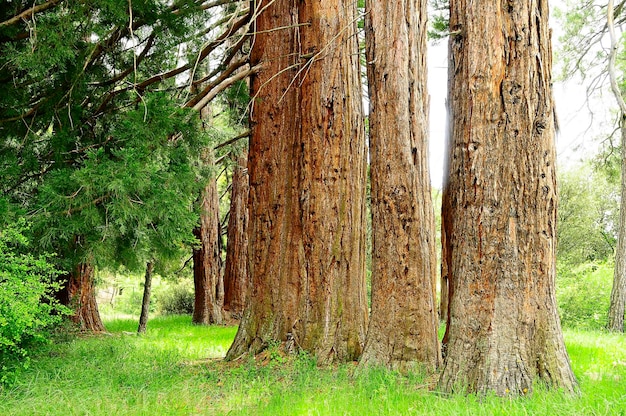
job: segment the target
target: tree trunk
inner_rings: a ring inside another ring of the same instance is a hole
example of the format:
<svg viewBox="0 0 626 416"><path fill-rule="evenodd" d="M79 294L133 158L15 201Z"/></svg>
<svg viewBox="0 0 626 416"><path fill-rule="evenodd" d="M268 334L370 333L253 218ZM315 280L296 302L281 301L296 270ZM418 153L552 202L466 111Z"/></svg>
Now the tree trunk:
<svg viewBox="0 0 626 416"><path fill-rule="evenodd" d="M442 215L441 222L441 258L442 256L441 265L440 290L439 319L443 322L447 322L449 311L449 283L448 279L449 275L448 266L451 260L447 257L448 253L446 241L446 224Z"/></svg>
<svg viewBox="0 0 626 416"><path fill-rule="evenodd" d="M225 263L224 284L225 288L224 309L229 313L231 318L240 319L245 305L247 295L250 289L247 264L248 258L248 241L247 237L248 221L248 201L249 189L247 169L247 152L238 158L236 167L233 174L232 183L230 212L227 233L227 250Z"/></svg>
<svg viewBox="0 0 626 416"><path fill-rule="evenodd" d="M150 305L151 289L152 278L154 263L151 261L146 264L146 268L144 284L144 289L142 301L142 307L139 322L138 330L138 334L145 333L147 324Z"/></svg>
<svg viewBox="0 0 626 416"><path fill-rule="evenodd" d="M626 304L626 104L623 98L621 88L617 82L616 71L616 57L619 43L615 34L614 15L614 4L613 0L609 0L607 8L607 24L609 31L611 41L611 45L608 70L610 78L612 91L620 107L621 151L621 190L620 213L618 236L618 241L615 254L615 261L614 276L609 309L608 330L618 332L624 332L624 319Z"/></svg>
<svg viewBox="0 0 626 416"><path fill-rule="evenodd" d="M106 330L100 317L96 300L93 279L94 269L92 265L88 263L79 263L71 273L65 276L65 284L58 297L60 302L74 311L71 320L78 325L81 331L102 332Z"/></svg>
<svg viewBox="0 0 626 416"><path fill-rule="evenodd" d="M529 393L536 379L571 392L577 389L564 344L555 300L556 192L554 133L554 113L551 90L551 52L547 1L503 2L452 0L450 4L450 37L449 92L451 135L448 178L444 186L443 212L446 236L450 299L448 323L444 341L446 351L444 368L440 380L440 388L446 391L493 392L499 395L523 395Z"/></svg>
<svg viewBox="0 0 626 416"><path fill-rule="evenodd" d="M437 330L435 228L428 163L428 95L426 87L426 0L403 2L373 0L366 3L366 47L370 108L370 141L373 246L372 261L372 310L367 339L361 363L365 365L382 365L403 371L418 368L434 373L440 362L440 351Z"/></svg>
<svg viewBox="0 0 626 416"><path fill-rule="evenodd" d="M622 142L621 149L622 158L621 167L621 195L618 240L615 255L615 263L613 284L611 294L608 321L608 330L616 332L624 332L624 320L626 305L626 144L626 119L621 119L621 138Z"/></svg>
<svg viewBox="0 0 626 416"><path fill-rule="evenodd" d="M192 322L196 324L208 325L213 324L223 324L222 310L217 298L217 288L221 270L220 263L219 232L219 199L217 188L216 179L212 178L208 182L201 196L200 221L200 226L194 230L194 234L200 242L200 247L193 251L193 267L195 294L194 307Z"/></svg>
<svg viewBox="0 0 626 416"><path fill-rule="evenodd" d="M365 219L364 215L365 147L357 46L356 3L351 1L297 2L278 0L268 4L257 18L251 60L253 66L263 61L264 69L251 81L254 101L249 159L250 190L249 207L249 271L253 287L250 301L227 359L234 359L246 353L256 354L273 342L286 342L314 354L320 364L357 359L361 354L366 335L367 311L365 276Z"/></svg>

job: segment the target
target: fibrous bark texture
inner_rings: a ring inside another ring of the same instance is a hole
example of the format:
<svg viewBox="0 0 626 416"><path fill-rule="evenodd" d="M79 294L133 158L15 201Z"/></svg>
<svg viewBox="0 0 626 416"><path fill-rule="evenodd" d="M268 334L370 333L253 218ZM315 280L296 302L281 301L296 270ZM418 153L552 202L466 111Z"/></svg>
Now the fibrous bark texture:
<svg viewBox="0 0 626 416"><path fill-rule="evenodd" d="M100 317L96 300L94 286L94 267L88 263L79 263L70 274L65 277L67 282L59 296L61 303L67 306L74 312L70 319L78 325L81 330L85 331L100 332L104 332L105 328Z"/></svg>
<svg viewBox="0 0 626 416"><path fill-rule="evenodd" d="M240 319L242 314L250 287L247 263L248 259L248 240L247 236L248 224L248 203L249 187L247 169L247 152L238 157L232 180L231 203L227 233L227 246L224 279L225 293L223 309L229 313L232 318Z"/></svg>
<svg viewBox="0 0 626 416"><path fill-rule="evenodd" d="M257 19L251 59L253 65L264 63L264 69L252 79L253 111L248 165L250 178L249 271L252 282L251 298L227 359L234 359L246 353L259 353L271 342L284 342L314 354L322 364L355 359L361 355L367 327L367 307L365 281L364 195L365 165L365 147L358 61L356 3L348 0L332 0L320 2L295 2L288 0L277 0L267 4Z"/></svg>
<svg viewBox="0 0 626 416"><path fill-rule="evenodd" d="M223 324L222 308L217 299L217 289L221 273L219 237L219 199L216 181L213 177L206 185L201 197L200 218L200 226L194 230L194 234L200 242L200 247L193 250L193 268L195 295L192 323L205 325L212 324Z"/></svg>
<svg viewBox="0 0 626 416"><path fill-rule="evenodd" d="M400 370L419 369L434 372L441 360L437 330L435 229L427 156L428 152L428 96L426 88L426 0L402 2L372 0L366 4L366 43L368 86L370 101L370 144L373 247L372 258L372 309L366 345L360 362L365 365L381 365Z"/></svg>
<svg viewBox="0 0 626 416"><path fill-rule="evenodd" d="M457 389L472 392L520 395L529 393L537 379L568 391L577 389L564 344L555 300L556 192L553 105L551 91L551 57L547 2L534 0L526 2L451 0L449 81L450 131L449 175L444 186L443 209L446 247L444 261L448 262L450 301L448 323L444 340L445 362L439 385L446 392Z"/></svg>

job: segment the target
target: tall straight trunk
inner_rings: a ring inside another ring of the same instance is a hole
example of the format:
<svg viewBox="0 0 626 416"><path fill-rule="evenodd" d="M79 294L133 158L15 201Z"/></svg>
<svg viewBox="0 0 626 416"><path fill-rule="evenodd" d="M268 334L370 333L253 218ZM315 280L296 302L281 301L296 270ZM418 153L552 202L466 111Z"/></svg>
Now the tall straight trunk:
<svg viewBox="0 0 626 416"><path fill-rule="evenodd" d="M366 44L368 87L370 102L370 138L373 248L372 257L372 309L367 339L361 363L365 365L383 365L394 369L405 370L417 368L433 373L441 361L437 331L435 227L428 164L428 95L426 85L426 65L427 1L413 0L406 2L371 0L366 3Z"/></svg>
<svg viewBox="0 0 626 416"><path fill-rule="evenodd" d="M75 266L71 273L64 276L65 284L58 297L61 303L73 310L72 321L77 324L82 331L100 332L104 332L105 328L100 317L95 295L94 282L94 268L89 262L84 262Z"/></svg>
<svg viewBox="0 0 626 416"><path fill-rule="evenodd" d="M618 242L616 250L614 276L609 308L608 325L609 330L617 332L624 332L624 317L626 305L626 103L622 95L622 90L617 80L616 73L616 57L619 43L615 34L614 13L614 0L609 0L607 7L607 25L609 30L611 45L608 70L610 78L612 91L620 107L621 151L621 191L620 214L618 234Z"/></svg>
<svg viewBox="0 0 626 416"><path fill-rule="evenodd" d="M240 319L242 314L250 287L247 263L248 259L248 240L247 236L248 224L248 203L249 187L247 169L247 151L237 158L237 165L234 170L232 181L231 200L229 219L227 231L227 248L225 264L224 281L225 292L223 309L229 313L232 318Z"/></svg>
<svg viewBox="0 0 626 416"><path fill-rule="evenodd" d="M492 391L499 395L523 395L530 392L536 379L571 392L577 388L564 344L555 299L555 260L557 208L554 135L554 113L551 89L551 51L547 1L507 2L452 0L450 4L449 89L451 136L448 177L444 187L443 210L447 250L444 260L448 262L450 300L447 330L444 337L445 361L439 387L447 392L456 389L481 393Z"/></svg>
<svg viewBox="0 0 626 416"><path fill-rule="evenodd" d="M219 197L215 178L211 178L202 192L200 210L200 226L194 230L194 234L200 242L200 247L193 250L193 268L195 295L192 323L204 325L223 323L223 316L221 306L218 301L217 293L218 281L221 274L219 236Z"/></svg>
<svg viewBox="0 0 626 416"><path fill-rule="evenodd" d="M147 323L148 319L150 304L151 291L151 287L154 263L151 261L146 264L145 278L144 281L144 288L142 300L142 305L139 322L138 329L138 335L146 332Z"/></svg>
<svg viewBox="0 0 626 416"><path fill-rule="evenodd" d="M441 265L440 288L439 317L440 321L447 322L449 309L449 284L448 279L449 275L448 266L450 259L445 257L448 255L445 235L446 237L446 224L442 215L441 226L441 240L442 250L441 254L442 258Z"/></svg>
<svg viewBox="0 0 626 416"><path fill-rule="evenodd" d="M364 215L365 145L358 58L356 1L332 0L320 2L295 2L288 0L277 0L268 4L257 18L251 60L253 66L264 62L264 69L251 81L254 101L249 159L250 191L249 204L249 271L253 287L250 301L227 359L234 359L246 353L257 353L276 341L299 347L315 355L321 364L356 359L361 354L366 335L367 311L365 276L365 219Z"/></svg>
<svg viewBox="0 0 626 416"><path fill-rule="evenodd" d="M615 262L614 275L609 308L608 323L608 330L616 332L624 332L624 319L626 307L626 144L626 119L622 118L621 133L621 153L622 157L621 166L621 195L618 240L615 255Z"/></svg>

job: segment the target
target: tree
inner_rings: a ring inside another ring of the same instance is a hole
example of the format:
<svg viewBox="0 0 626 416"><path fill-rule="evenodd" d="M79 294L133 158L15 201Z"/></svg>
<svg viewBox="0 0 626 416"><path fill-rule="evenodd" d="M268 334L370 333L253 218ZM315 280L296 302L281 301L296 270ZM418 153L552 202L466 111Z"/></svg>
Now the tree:
<svg viewBox="0 0 626 416"><path fill-rule="evenodd" d="M95 295L94 282L94 268L93 263L89 261L85 261L78 264L60 280L64 285L57 297L61 304L70 307L73 312L70 319L77 325L80 330L94 332L104 332L105 328L100 317Z"/></svg>
<svg viewBox="0 0 626 416"><path fill-rule="evenodd" d="M225 293L223 309L233 318L240 319L245 306L246 299L250 290L247 262L248 262L248 241L247 237L249 217L248 212L248 204L249 187L247 169L247 152L243 152L237 159L232 178L230 211L227 232L227 249L225 263L224 281Z"/></svg>
<svg viewBox="0 0 626 416"><path fill-rule="evenodd" d="M433 373L439 364L440 354L437 332L435 227L427 158L427 117L428 95L426 89L426 1L411 1L407 4L397 2L371 1L366 4L366 50L370 104L369 129L373 243L372 266L372 308L367 339L361 363L382 365L403 370L419 367Z"/></svg>
<svg viewBox="0 0 626 416"><path fill-rule="evenodd" d="M201 195L200 202L200 225L193 231L201 245L193 250L193 270L195 293L194 309L192 323L205 325L212 324L221 324L223 320L222 310L217 297L218 280L221 274L221 264L219 238L219 197L217 191L216 178L210 178L207 183Z"/></svg>
<svg viewBox="0 0 626 416"><path fill-rule="evenodd" d="M618 49L618 44L615 33L614 6L613 0L609 0L607 7L607 25L611 42L608 69L611 85L611 89L619 105L621 141L621 200L618 239L616 253L613 285L611 295L608 325L610 331L624 332L624 317L626 310L626 105L616 75L616 57Z"/></svg>
<svg viewBox="0 0 626 416"><path fill-rule="evenodd" d="M444 257L449 273L449 314L444 341L445 361L439 384L444 391L460 389L470 392L522 395L530 393L536 379L572 393L577 388L563 340L555 299L556 212L557 208L554 136L554 112L551 90L551 55L547 3L534 1L519 3L468 2L450 1L449 81L450 129L448 176L444 186L443 210L446 248Z"/></svg>
<svg viewBox="0 0 626 416"><path fill-rule="evenodd" d="M146 265L145 275L144 282L144 289L142 299L142 304L138 328L137 333L141 334L146 332L148 317L150 306L151 288L152 282L152 278L154 267L154 261L149 261Z"/></svg>
<svg viewBox="0 0 626 416"><path fill-rule="evenodd" d="M73 303L95 314L92 286L86 279L95 266L113 266L135 256L128 251L145 237L147 226L165 227L159 218L176 223L168 230L192 234L187 224L190 214L191 196L199 193L197 150L206 144L194 114L221 91L250 72L230 76L234 71L245 67L247 61L233 58L246 38L248 15L244 7L221 13L222 2L186 1L168 5L159 0L131 3L94 0L90 2L13 1L0 11L0 128L3 132L0 154L1 199L32 219L39 243L45 249L58 252L61 268L73 271L65 276L65 286L76 293L66 293L65 299L86 299ZM220 63L219 67L198 81L204 87L190 97L189 86L193 85L196 66L211 56ZM81 317L82 311L76 310L79 322L94 322L94 330L100 330L99 317ZM229 48L221 48L232 37L239 39ZM168 213L180 213L167 219Z"/></svg>
<svg viewBox="0 0 626 416"><path fill-rule="evenodd" d="M233 359L247 353L257 354L273 342L283 342L287 348L298 347L315 355L320 363L353 360L361 355L366 333L367 311L365 276L364 198L365 180L365 148L356 31L356 3L343 0L301 3L279 0L266 4L257 17L250 65L263 64L263 70L251 80L253 106L248 168L250 181L249 214L249 271L252 284L252 293L237 334L226 358Z"/></svg>

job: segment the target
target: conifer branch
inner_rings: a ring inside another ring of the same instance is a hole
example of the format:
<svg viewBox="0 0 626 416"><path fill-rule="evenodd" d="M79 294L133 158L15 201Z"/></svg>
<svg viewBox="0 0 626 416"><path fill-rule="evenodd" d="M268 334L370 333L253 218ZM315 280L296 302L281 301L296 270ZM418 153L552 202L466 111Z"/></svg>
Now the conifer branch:
<svg viewBox="0 0 626 416"><path fill-rule="evenodd" d="M18 22L23 19L26 19L39 12L44 11L51 8L55 6L63 0L51 0L47 2L30 8L16 15L11 18L0 23L0 27L10 26Z"/></svg>

